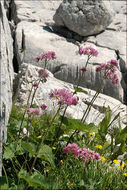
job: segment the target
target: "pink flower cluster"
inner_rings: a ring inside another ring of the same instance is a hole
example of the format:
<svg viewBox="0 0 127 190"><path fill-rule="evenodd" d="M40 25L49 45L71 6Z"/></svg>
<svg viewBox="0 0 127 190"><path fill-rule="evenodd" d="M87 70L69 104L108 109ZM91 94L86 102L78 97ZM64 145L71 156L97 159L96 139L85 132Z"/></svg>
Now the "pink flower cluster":
<svg viewBox="0 0 127 190"><path fill-rule="evenodd" d="M44 110L48 107L44 104L43 104L40 106L42 110Z"/></svg>
<svg viewBox="0 0 127 190"><path fill-rule="evenodd" d="M83 148L81 148L75 143L71 144L68 144L63 150L64 153L68 153L69 152L73 153L75 157L79 157L80 158L85 162L87 162L91 160L96 160L94 159L99 160L101 158L99 154L100 153L97 153L89 149Z"/></svg>
<svg viewBox="0 0 127 190"><path fill-rule="evenodd" d="M86 67L82 67L81 70L82 72L86 72Z"/></svg>
<svg viewBox="0 0 127 190"><path fill-rule="evenodd" d="M58 103L61 105L64 105L65 104L69 106L72 105L77 105L78 103L78 102L77 98L73 97L73 94L66 89L53 89L55 90L51 90L50 94L50 98L54 98L58 99Z"/></svg>
<svg viewBox="0 0 127 190"><path fill-rule="evenodd" d="M36 82L34 82L33 85L33 87L38 87L38 83Z"/></svg>
<svg viewBox="0 0 127 190"><path fill-rule="evenodd" d="M36 57L36 62L38 62L43 59L49 60L53 60L56 59L56 55L54 51L47 51L49 52L45 52L41 54L41 55Z"/></svg>
<svg viewBox="0 0 127 190"><path fill-rule="evenodd" d="M27 110L28 115L29 114L40 115L40 110L37 108L30 108L28 109Z"/></svg>
<svg viewBox="0 0 127 190"><path fill-rule="evenodd" d="M93 48L89 46L88 46L84 48L80 48L79 50L79 54L82 55L82 54L86 55L90 56L88 55L97 56L98 55L98 51Z"/></svg>
<svg viewBox="0 0 127 190"><path fill-rule="evenodd" d="M43 78L44 79L48 78L49 77L49 73L44 69L43 68L38 70L39 77Z"/></svg>
<svg viewBox="0 0 127 190"><path fill-rule="evenodd" d="M115 60L111 60L107 62L107 64L102 63L101 65L96 67L96 71L99 72L103 71L104 73L104 77L111 80L112 82L112 84L119 84L119 79L116 73L117 69L116 67L118 66L118 62Z"/></svg>

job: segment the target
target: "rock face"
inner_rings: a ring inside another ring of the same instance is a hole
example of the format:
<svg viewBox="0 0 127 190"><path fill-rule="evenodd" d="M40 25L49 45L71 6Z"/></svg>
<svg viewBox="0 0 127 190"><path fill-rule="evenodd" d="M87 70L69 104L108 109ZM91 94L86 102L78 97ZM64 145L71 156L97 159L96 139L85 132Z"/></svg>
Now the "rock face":
<svg viewBox="0 0 127 190"><path fill-rule="evenodd" d="M95 34L97 34L102 31L106 29L108 25L112 22L112 10L109 4L109 2L107 2L105 3L101 0L76 0L63 0L56 12L53 18L54 18L55 23L60 26L64 26L68 28L70 30L82 36L87 36ZM108 7L107 4L107 3L108 3Z"/></svg>
<svg viewBox="0 0 127 190"><path fill-rule="evenodd" d="M75 84L77 81L79 76L78 74L80 69L84 64L86 60L86 56L82 57L76 54L79 48L76 44L77 44L76 40L70 38L66 38L62 36L55 33L48 23L53 23L53 15L60 4L62 0L56 1L53 5L51 1L41 1L37 2L29 1L18 1L14 0L14 3L12 7L12 18L16 24L15 41L15 56L19 65L20 65L24 62L30 64L36 65L35 57L44 51L52 50L56 52L57 58L53 65L51 64L48 65L48 69L53 73L55 77L67 82ZM88 67L87 73L84 79L85 80L80 82L83 87L90 88L95 90L96 88L95 84L99 81L101 81L100 77L95 73L95 67L101 63L117 57L115 51L117 48L120 52L120 56L126 61L126 34L124 30L124 26L121 21L121 28L118 27L119 23L116 26L116 21L113 22L106 31L102 33L95 37L91 37L85 38L83 43L79 43L79 46L89 45L93 47L99 51L99 56L91 59L90 63L91 63ZM107 81L106 86L102 92L117 99L123 102L124 92L123 85L116 86L114 87L111 83ZM122 21L125 22L126 18L125 11L119 13L123 16ZM119 5L119 9L127 3L122 1ZM122 72L119 71L120 81L122 77ZM39 66L43 67L45 64L41 63L37 65ZM112 9L115 5L115 1L114 4L112 2ZM119 14L116 13L116 14L119 19ZM37 5L36 10L35 9L35 4ZM23 53L20 49L24 49ZM103 2L108 3L107 0Z"/></svg>
<svg viewBox="0 0 127 190"><path fill-rule="evenodd" d="M12 95L13 77L13 62L12 64L13 56L13 42L10 29L6 15L6 10L5 10L3 1L1 1L0 6L0 13L1 21L0 19L1 31L1 45L0 68L0 109L0 161L1 159L2 145L1 143L6 141L7 137L7 130L6 125L7 127L9 117L10 115L12 103ZM1 174L1 162L0 164L0 176Z"/></svg>
<svg viewBox="0 0 127 190"><path fill-rule="evenodd" d="M57 59L54 62L54 64L48 64L48 69L52 72L53 72L55 77L67 82L74 83L72 84L77 84L81 67L85 66L85 61L86 63L87 56L81 56L77 54L78 48L79 47L70 41L70 43L64 38L54 33L48 32L43 28L36 23L30 23L26 21L23 21L18 24L16 31L16 36L15 41L16 43L15 48L16 46L16 51L17 59L20 65L24 62L29 64L29 63L43 67L44 67L44 62L41 62L37 64L35 61L35 57L42 52L52 50L56 52ZM91 89L97 90L96 89L96 84L102 80L101 76L94 70L96 70L96 66L102 63L111 59L116 59L115 52L112 50L95 46L95 45L90 42L86 44L89 45L93 47L99 51L99 53L98 57L93 57L90 61L90 65L89 63L88 68L83 80L81 82L81 86ZM111 82L108 79L104 88L103 93L116 98L122 101L123 97L123 90L120 83L120 85L113 86ZM22 45L23 43L25 51L21 53ZM120 81L121 79L121 73L119 72Z"/></svg>
<svg viewBox="0 0 127 190"><path fill-rule="evenodd" d="M113 114L112 117L114 117L119 111L122 118L122 127L126 126L125 125L126 117L126 106L121 103L117 100L108 96L101 94L100 93L97 99L96 99L86 120L89 123L95 123L96 125L101 121L104 116L103 108L106 107L110 106L111 110L113 110ZM59 80L55 78L54 78L53 74L52 74L48 71L49 72L49 76L46 83L40 83L40 84L37 90L36 95L33 102L39 106L42 104L46 104L47 106L47 111L54 114L57 110L57 107L54 100L54 104L53 105L53 100L50 99L49 94L51 89L60 89L65 88L72 92L74 92L74 90L73 85ZM32 80L37 80L38 78L38 72L37 72L40 68L30 65L24 63L23 65L22 63L21 69L19 75L19 91L17 94L17 101L19 105L26 105L27 101L30 91L31 87L31 83L27 83L30 82L31 80L30 76L32 75L33 76ZM72 118L81 119L85 110L86 110L87 106L87 104L89 104L95 93L95 91L86 89L84 89L86 93L77 93L76 95L79 99L79 103L75 106L68 107L66 114L67 116ZM32 94L35 91L33 90ZM117 127L117 123L116 121L116 125Z"/></svg>
<svg viewBox="0 0 127 190"><path fill-rule="evenodd" d="M79 71L82 66L84 66L86 60L86 56L79 56L77 53L79 49L79 46L84 46L89 45L93 47L99 51L98 57L92 58L88 67L87 72L83 81L81 81L81 85L84 87L95 90L96 89L96 85L100 80L100 83L102 79L95 71L96 66L106 61L118 58L114 50L119 50L121 58L126 61L126 34L125 30L126 16L126 10L123 8L126 7L126 2L122 1L119 2L111 1L112 9L114 9L116 13L113 21L104 32L96 36L91 36L87 38L82 38L83 42L79 42L77 47L77 41L73 39L73 35L67 38L63 37L64 33L68 34L68 30L64 30L59 28L60 27L55 26L56 30L59 34L54 31L54 27L51 27L54 25L53 16L55 13L61 2L61 0L55 1L18 1L14 0L12 5L11 12L11 18L16 25L15 38L15 57L19 66L24 62L29 64L37 65L41 67L45 66L43 62L38 64L35 61L35 57L41 53L47 51L51 50L56 52L57 58L58 59L54 61L54 65L49 63L48 68L54 75L57 78L70 83L76 84L79 76ZM126 85L124 85L124 77L120 67L118 72L121 82L120 86L114 86L108 81L106 82L106 86L103 91L103 93L113 97L123 102L125 95L124 95L127 90ZM121 11L116 10L116 3L119 3L117 8ZM107 7L108 2L104 1ZM23 49L25 51L20 51Z"/></svg>

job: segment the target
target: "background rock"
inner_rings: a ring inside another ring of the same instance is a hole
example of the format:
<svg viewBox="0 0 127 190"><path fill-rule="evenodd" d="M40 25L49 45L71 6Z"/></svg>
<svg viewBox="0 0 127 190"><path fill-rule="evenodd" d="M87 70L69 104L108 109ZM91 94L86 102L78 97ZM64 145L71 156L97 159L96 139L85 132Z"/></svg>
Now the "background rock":
<svg viewBox="0 0 127 190"><path fill-rule="evenodd" d="M36 23L31 23L24 21L22 21L17 25L15 42L16 52L18 63L22 64L22 62L29 63L43 67L44 67L44 63L42 62L38 64L35 61L35 57L44 51L47 51L52 50L56 52L57 59L53 61L54 63L55 64L49 63L48 65L48 69L53 73L55 77L64 81L69 82L73 84L77 84L78 79L80 75L80 70L82 66L85 66L85 61L86 63L87 56L81 56L77 53L79 48L78 47L74 42L73 40L68 40L61 36L49 31L46 31L43 27ZM116 59L116 56L114 51L109 49L110 48L105 48L96 46L94 43L88 42L87 41L87 45L89 45L93 47L99 51L99 56L97 57L93 57L90 61L91 64L89 65L86 73L83 80L81 82L81 86L91 89L97 90L95 89L97 88L96 84L100 83L102 79L98 73L96 73L96 66L102 63L111 59ZM111 82L108 79L104 88L103 93L116 98L122 101L123 99L123 90L121 86L122 85L117 86L113 86ZM24 52L20 53L22 48L24 48ZM121 74L119 71L119 76L121 80ZM24 45L23 47L21 46Z"/></svg>
<svg viewBox="0 0 127 190"><path fill-rule="evenodd" d="M7 136L7 126L11 110L12 104L12 95L13 77L14 73L13 72L13 41L11 35L11 33L6 15L6 11L4 7L4 3L2 0L0 3L0 13L1 21L0 19L1 33L1 41L0 48L1 46L0 64L1 62L0 69L0 111L0 176L1 174L1 168L2 146L2 142L6 142Z"/></svg>
<svg viewBox="0 0 127 190"><path fill-rule="evenodd" d="M53 65L51 64L48 65L48 69L53 73L55 77L68 82L75 84L77 81L79 76L78 72L84 64L86 60L86 56L82 57L75 54L79 51L79 46L83 46L90 45L99 51L99 57L91 59L91 65L89 65L87 73L85 78L81 83L82 86L87 88L96 89L96 82L101 81L99 76L95 71L95 67L101 63L107 61L111 59L116 59L117 55L116 56L115 50L119 50L121 58L125 61L126 66L126 35L123 24L125 21L125 10L120 7L125 6L126 2L123 1L119 3L118 2L110 3L116 14L113 18L113 25L108 27L104 32L96 36L91 36L86 38L80 38L83 41L78 42L78 47L77 45L77 41L72 37L77 35L76 34L71 33L66 29L60 28L54 25L53 15L60 4L62 0L54 1L18 1L14 0L12 4L11 17L16 25L16 29L14 41L15 41L15 59L19 66L24 62L30 64L36 65L35 57L44 51L52 50L56 52L57 60L55 60ZM126 85L124 80L123 73L119 71L119 76L121 81L120 85L114 87L111 83L107 81L103 93L113 97L123 102L123 100L127 91ZM115 25L114 21L120 13L123 17L123 20L121 20L121 28L117 27L120 24ZM119 14L116 10L116 4L114 3L118 3L118 9L120 9ZM43 62L37 65L43 67ZM108 5L109 2L104 1L104 3ZM63 37L62 35L68 36L68 38ZM121 68L118 69L121 71ZM77 36L78 40L79 36Z"/></svg>
<svg viewBox="0 0 127 190"><path fill-rule="evenodd" d="M96 125L101 121L104 116L103 108L106 107L110 106L111 109L113 113L112 112L112 117L113 117L118 113L120 112L120 115L122 119L122 127L126 126L125 125L126 113L126 106L122 104L117 100L108 96L101 94L99 94L98 98L97 98L92 107L90 113L87 118L86 121L89 123L95 123ZM72 92L74 92L74 90L73 85L59 80L57 79L49 72L49 76L46 83L40 83L40 84L37 90L36 95L33 102L39 106L42 104L46 104L47 106L47 111L53 114L57 111L57 107L54 100L54 105L52 100L49 98L49 94L51 89L60 89L65 88ZM21 69L19 75L19 81L20 79L19 86L19 90L17 94L18 105L26 105L29 94L31 87L31 83L27 83L30 82L31 80L30 75L34 76L33 77L32 80L37 80L38 78L38 72L37 72L40 68L31 65L26 64L22 64ZM95 91L82 88L86 91L86 94L82 93L77 93L76 95L79 99L79 104L76 106L70 106L67 110L66 116L77 119L81 119L85 110L86 110L87 106L90 102L95 93ZM115 126L119 125L118 124L118 121L116 121Z"/></svg>
<svg viewBox="0 0 127 190"><path fill-rule="evenodd" d="M73 31L82 36L86 36L90 35L97 34L106 29L108 25L112 22L112 14L113 12L111 7L109 1L104 2L100 0L88 0L90 1L84 0L64 0L60 5L55 14L53 18L56 24L60 26L64 26L68 28L69 30Z"/></svg>

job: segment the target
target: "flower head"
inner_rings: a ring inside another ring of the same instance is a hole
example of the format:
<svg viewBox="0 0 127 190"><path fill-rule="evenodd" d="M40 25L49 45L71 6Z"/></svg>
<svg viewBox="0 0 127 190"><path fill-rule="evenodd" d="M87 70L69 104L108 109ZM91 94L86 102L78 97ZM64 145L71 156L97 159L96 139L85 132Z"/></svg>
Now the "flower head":
<svg viewBox="0 0 127 190"><path fill-rule="evenodd" d="M127 173L123 173L123 175L127 177Z"/></svg>
<svg viewBox="0 0 127 190"><path fill-rule="evenodd" d="M39 62L40 58L40 56L36 56L36 59L35 57L37 64Z"/></svg>
<svg viewBox="0 0 127 190"><path fill-rule="evenodd" d="M46 172L49 172L50 168L48 166L45 168Z"/></svg>
<svg viewBox="0 0 127 190"><path fill-rule="evenodd" d="M96 72L103 72L104 74L104 78L107 79L111 80L112 82L112 84L119 84L119 79L116 73L117 69L116 66L117 68L118 64L116 60L111 60L107 62L107 64L102 63L101 65L96 67Z"/></svg>
<svg viewBox="0 0 127 190"><path fill-rule="evenodd" d="M53 150L57 149L55 148L57 147L52 147Z"/></svg>
<svg viewBox="0 0 127 190"><path fill-rule="evenodd" d="M113 60L111 60L107 62L117 67L118 66L118 62L117 61L112 59Z"/></svg>
<svg viewBox="0 0 127 190"><path fill-rule="evenodd" d="M94 133L89 133L90 136L94 136Z"/></svg>
<svg viewBox="0 0 127 190"><path fill-rule="evenodd" d="M42 53L40 57L41 57L41 59L53 60L56 59L56 55L54 51L49 51L45 53Z"/></svg>
<svg viewBox="0 0 127 190"><path fill-rule="evenodd" d="M38 87L38 83L34 82L33 85L33 87Z"/></svg>
<svg viewBox="0 0 127 190"><path fill-rule="evenodd" d="M113 160L113 163L118 164L119 164L119 161L117 160Z"/></svg>
<svg viewBox="0 0 127 190"><path fill-rule="evenodd" d="M40 110L37 108L29 108L28 110L27 108L27 113L30 114L40 115Z"/></svg>
<svg viewBox="0 0 127 190"><path fill-rule="evenodd" d="M79 50L79 54L82 55L82 54L86 55L90 56L88 55L97 56L98 55L98 51L93 48L89 46L88 46L84 48L80 48Z"/></svg>
<svg viewBox="0 0 127 190"><path fill-rule="evenodd" d="M44 79L48 78L49 77L49 73L44 69L43 68L38 70L39 77L43 78Z"/></svg>
<svg viewBox="0 0 127 190"><path fill-rule="evenodd" d="M81 70L83 72L87 71L86 70L86 67L82 67Z"/></svg>
<svg viewBox="0 0 127 190"><path fill-rule="evenodd" d="M99 160L100 158L100 157L99 153L93 151L89 149L83 148L81 148L75 143L71 144L68 144L65 148L64 146L63 152L65 153L72 152L70 153L74 154L75 157L79 157L85 162L89 161L90 160L95 160L93 159Z"/></svg>
<svg viewBox="0 0 127 190"><path fill-rule="evenodd" d="M101 149L102 149L102 145L96 145L96 148Z"/></svg>
<svg viewBox="0 0 127 190"><path fill-rule="evenodd" d="M62 105L66 104L66 105L70 106L71 105L77 105L78 103L77 97L76 99L73 95L73 94L66 89L57 89L59 90L55 89L53 90L51 90L50 93L50 98L56 98L57 99L59 104Z"/></svg>
<svg viewBox="0 0 127 190"><path fill-rule="evenodd" d="M39 107L43 110L44 110L48 107L44 104L43 104Z"/></svg>
<svg viewBox="0 0 127 190"><path fill-rule="evenodd" d="M101 157L101 161L104 162L106 161L106 158L102 156Z"/></svg>
<svg viewBox="0 0 127 190"><path fill-rule="evenodd" d="M54 51L47 51L49 52L45 52L40 55L41 56L36 56L35 60L36 58L36 62L40 62L39 61L44 59L47 60L52 60L56 59L56 55Z"/></svg>

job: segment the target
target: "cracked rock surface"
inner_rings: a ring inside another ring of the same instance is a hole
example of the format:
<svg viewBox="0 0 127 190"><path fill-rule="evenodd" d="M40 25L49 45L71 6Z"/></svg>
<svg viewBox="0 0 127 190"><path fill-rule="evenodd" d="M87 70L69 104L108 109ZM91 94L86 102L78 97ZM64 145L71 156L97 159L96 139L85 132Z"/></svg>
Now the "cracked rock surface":
<svg viewBox="0 0 127 190"><path fill-rule="evenodd" d="M70 31L55 26L56 32L52 26L54 25L53 16L58 8L62 1L61 0L55 1L19 1L13 0L11 12L11 18L16 25L15 38L15 55L19 65L20 65L24 62L30 64L37 65L35 61L35 57L41 53L45 51L51 50L56 52L57 58L54 62L48 65L48 69L53 73L55 77L64 81L76 84L79 76L78 72L82 66L84 66L86 60L86 56L79 56L78 54L79 46L84 46L89 45L93 47L99 51L98 57L92 58L88 67L85 77L83 81L81 81L81 86L91 89L96 89L96 84L101 82L102 78L95 71L95 67L100 64L109 60L118 58L114 50L119 50L120 56L123 61L122 64L126 69L126 30L125 26L126 14L126 1L110 1L110 5L113 10L116 14L112 17L113 21L107 28L104 32L95 36L90 36L86 38L80 38L83 40L78 42L78 47L77 42L70 33ZM104 88L103 93L113 97L123 102L125 102L127 90L126 73L121 72L121 62L120 64L118 73L121 82L119 86L113 86L110 81L106 81L106 84ZM43 68L44 62L37 64ZM69 34L68 37L63 37L67 35L65 34ZM106 0L105 3L109 3ZM23 49L25 51L20 51ZM118 61L120 62L120 58Z"/></svg>
<svg viewBox="0 0 127 190"><path fill-rule="evenodd" d="M96 99L86 120L86 122L91 123L95 123L96 125L103 119L104 115L104 108L110 107L112 111L112 117L113 119L115 115L120 112L120 115L122 119L122 127L124 127L126 123L125 124L127 114L126 113L126 106L124 105L119 101L103 94L99 94L98 98ZM46 83L40 83L36 93L36 95L33 102L39 106L42 104L46 104L47 106L47 112L49 112L54 115L57 110L57 102L54 101L56 100L51 100L49 96L50 90L56 88L56 89L60 89L65 88L72 92L74 92L74 90L73 85L66 82L64 82L55 78L52 73L49 72L49 76ZM40 68L29 64L23 63L20 70L19 75L19 85L18 90L19 88L19 92L17 95L17 104L22 105L26 105L27 99L28 98L31 87L31 83L27 83L31 81L30 75L31 76L32 75L33 76L32 80L37 80L38 78L38 71ZM84 111L87 107L87 104L89 104L95 93L95 91L84 88L82 89L84 89L86 93L77 93L76 95L79 99L79 103L75 106L69 106L66 113L66 116L71 118L80 119L82 118ZM118 126L117 125L117 120L114 125ZM33 90L32 94L35 91Z"/></svg>
<svg viewBox="0 0 127 190"><path fill-rule="evenodd" d="M9 26L9 25L6 14L6 10L4 6L4 2L2 0L0 3L0 28L1 32L0 49L0 177L2 174L2 143L5 142L6 142L7 136L7 126L11 110L12 104L12 95L13 77L14 76L13 69L13 41L11 36L11 32Z"/></svg>

